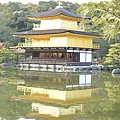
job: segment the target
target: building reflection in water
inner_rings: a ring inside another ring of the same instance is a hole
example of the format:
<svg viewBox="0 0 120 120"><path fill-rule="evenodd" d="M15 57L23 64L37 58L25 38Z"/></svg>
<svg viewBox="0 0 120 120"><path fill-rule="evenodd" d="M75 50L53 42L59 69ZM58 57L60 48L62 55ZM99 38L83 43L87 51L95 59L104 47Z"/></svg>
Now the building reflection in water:
<svg viewBox="0 0 120 120"><path fill-rule="evenodd" d="M87 73L83 74L79 73L67 73L49 72L31 71L27 71L19 70L18 72L20 77L21 75L22 77L23 73L26 79L25 86L21 85L18 85L17 88L18 91L23 91L22 99L23 98L30 98L31 100L35 100L38 102L32 102L32 109L33 113L35 110L38 114L43 115L47 115L55 117L58 117L68 115L72 115L76 114L76 111L82 112L83 107L85 102L93 100L92 93L96 92L97 90L92 83L92 77L91 73Z"/></svg>
<svg viewBox="0 0 120 120"><path fill-rule="evenodd" d="M77 111L82 111L82 104L80 104L75 106L71 106L67 108L63 107L57 107L48 105L50 106L48 106L43 104L37 103L32 103L32 112L33 110L38 111L39 114L44 114L52 116L57 117L65 115L69 115L77 113L75 112Z"/></svg>

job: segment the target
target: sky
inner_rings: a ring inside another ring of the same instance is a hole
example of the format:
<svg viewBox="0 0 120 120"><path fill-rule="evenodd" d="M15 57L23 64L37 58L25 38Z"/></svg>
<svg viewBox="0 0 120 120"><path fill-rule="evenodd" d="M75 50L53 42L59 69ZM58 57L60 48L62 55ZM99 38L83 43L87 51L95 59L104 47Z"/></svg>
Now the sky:
<svg viewBox="0 0 120 120"><path fill-rule="evenodd" d="M24 4L26 4L30 2L36 4L40 1L50 1L48 0L0 0L0 3L8 3L9 1L12 2L20 2ZM83 4L81 3L86 3L90 1L94 2L107 1L111 1L109 0L60 0L62 1L66 1L67 2L68 1L69 2ZM55 0L53 1L57 1L59 0Z"/></svg>

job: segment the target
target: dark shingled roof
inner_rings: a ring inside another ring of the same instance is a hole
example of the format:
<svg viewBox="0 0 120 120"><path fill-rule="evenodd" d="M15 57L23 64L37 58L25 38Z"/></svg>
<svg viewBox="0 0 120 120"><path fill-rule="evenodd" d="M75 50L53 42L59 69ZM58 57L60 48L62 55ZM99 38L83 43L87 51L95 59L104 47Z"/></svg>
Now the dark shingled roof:
<svg viewBox="0 0 120 120"><path fill-rule="evenodd" d="M34 18L38 18L51 17L62 14L69 17L77 18L81 19L82 18L86 19L90 19L90 17L84 17L76 14L65 9L61 7L57 7L54 9L49 11L43 12L36 14L27 15L29 16L27 17Z"/></svg>
<svg viewBox="0 0 120 120"><path fill-rule="evenodd" d="M96 33L85 32L72 30L62 29L52 29L50 30L34 30L22 32L18 32L11 34L14 35L21 36L34 35L41 35L54 34L60 34L68 32L74 34L82 35L87 36L93 36L100 37L102 36Z"/></svg>

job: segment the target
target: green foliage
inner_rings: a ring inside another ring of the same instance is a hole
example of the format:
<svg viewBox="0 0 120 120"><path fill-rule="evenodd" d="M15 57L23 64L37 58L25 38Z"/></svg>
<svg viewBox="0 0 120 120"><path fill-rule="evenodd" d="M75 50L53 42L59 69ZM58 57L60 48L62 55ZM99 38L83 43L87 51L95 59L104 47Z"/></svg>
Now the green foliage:
<svg viewBox="0 0 120 120"><path fill-rule="evenodd" d="M108 50L110 47L110 46L109 42L102 39L96 39L92 42L95 44L99 44L100 46L100 50L94 51L93 54L93 58L98 58L102 60L103 57L107 55L105 54L108 54ZM102 61L98 61L101 63L102 63Z"/></svg>
<svg viewBox="0 0 120 120"><path fill-rule="evenodd" d="M115 43L116 42L120 42L120 19L119 15L120 17L120 12L118 8L120 7L120 1L118 0L112 0L111 2L107 2L103 1L105 2L96 3L90 2L87 4L83 4L79 7L77 11L79 14L83 14L84 16L86 15L91 17L92 18L91 21L92 25L90 29L90 30L101 33L102 34L106 37L104 38L111 43L113 39Z"/></svg>
<svg viewBox="0 0 120 120"><path fill-rule="evenodd" d="M120 63L120 43L115 43L117 44L112 44L110 49L109 50L109 54L108 52L107 57L105 61L104 60L104 64L111 65L119 65Z"/></svg>
<svg viewBox="0 0 120 120"><path fill-rule="evenodd" d="M5 62L11 62L15 61L16 57L15 54L11 53L13 52L8 49L4 48L2 49L0 49L0 63Z"/></svg>

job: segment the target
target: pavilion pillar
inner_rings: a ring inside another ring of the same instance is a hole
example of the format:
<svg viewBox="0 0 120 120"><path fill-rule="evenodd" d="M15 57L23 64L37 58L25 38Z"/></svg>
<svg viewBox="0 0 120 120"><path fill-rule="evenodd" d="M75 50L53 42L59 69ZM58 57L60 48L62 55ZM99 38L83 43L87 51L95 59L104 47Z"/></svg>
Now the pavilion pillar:
<svg viewBox="0 0 120 120"><path fill-rule="evenodd" d="M65 60L67 60L67 50L65 50L64 57L65 55Z"/></svg>

